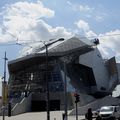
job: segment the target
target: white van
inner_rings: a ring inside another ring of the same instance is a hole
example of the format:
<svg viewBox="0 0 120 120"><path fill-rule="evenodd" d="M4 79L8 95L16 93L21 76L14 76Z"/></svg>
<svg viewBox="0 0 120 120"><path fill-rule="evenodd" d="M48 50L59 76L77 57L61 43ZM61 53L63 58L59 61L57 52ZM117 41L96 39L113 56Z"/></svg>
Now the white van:
<svg viewBox="0 0 120 120"><path fill-rule="evenodd" d="M100 108L99 116L103 119L107 119L111 120L120 119L120 111L118 106L104 106Z"/></svg>

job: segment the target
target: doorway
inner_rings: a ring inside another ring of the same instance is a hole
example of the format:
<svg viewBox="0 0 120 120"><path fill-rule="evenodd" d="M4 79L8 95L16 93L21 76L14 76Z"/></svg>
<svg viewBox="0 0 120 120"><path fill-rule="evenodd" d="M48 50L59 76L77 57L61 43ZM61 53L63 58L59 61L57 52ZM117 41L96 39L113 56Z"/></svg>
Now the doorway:
<svg viewBox="0 0 120 120"><path fill-rule="evenodd" d="M50 103L50 109L51 111L60 110L60 100L51 100Z"/></svg>
<svg viewBox="0 0 120 120"><path fill-rule="evenodd" d="M42 111L46 111L46 101L32 101L31 107L31 111L34 112ZM60 100L50 100L50 111L60 110Z"/></svg>
<svg viewBox="0 0 120 120"><path fill-rule="evenodd" d="M46 101L32 101L31 107L31 111L35 112L42 111L46 111Z"/></svg>

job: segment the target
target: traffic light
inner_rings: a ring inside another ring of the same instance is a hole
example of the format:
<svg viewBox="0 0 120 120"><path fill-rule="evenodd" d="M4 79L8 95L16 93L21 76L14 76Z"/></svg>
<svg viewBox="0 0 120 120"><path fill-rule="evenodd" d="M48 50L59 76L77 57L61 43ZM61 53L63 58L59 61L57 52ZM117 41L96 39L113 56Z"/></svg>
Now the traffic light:
<svg viewBox="0 0 120 120"><path fill-rule="evenodd" d="M74 95L75 99L75 103L78 103L80 101L79 94L75 93Z"/></svg>

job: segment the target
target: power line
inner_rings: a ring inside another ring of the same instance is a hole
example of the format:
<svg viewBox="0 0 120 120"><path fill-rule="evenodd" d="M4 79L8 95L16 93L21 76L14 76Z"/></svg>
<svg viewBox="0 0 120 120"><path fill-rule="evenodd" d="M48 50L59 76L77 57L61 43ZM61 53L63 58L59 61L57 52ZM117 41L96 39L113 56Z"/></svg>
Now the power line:
<svg viewBox="0 0 120 120"><path fill-rule="evenodd" d="M26 46L33 47L27 44L29 44L38 43L42 41L37 41L33 40L35 41L31 40L19 40L16 36L16 40L11 42L16 42L14 43L8 43L0 44L0 46L12 46L16 45L21 46ZM98 38L103 38L109 36L114 36L112 37L119 36L120 36L120 34L110 34L112 35L108 35L94 36L88 37L81 35L84 36L79 38L87 38L91 39ZM24 42L19 42L19 41L23 41ZM79 34L79 36L80 36L80 35ZM14 37L15 37L15 36L14 35Z"/></svg>
<svg viewBox="0 0 120 120"><path fill-rule="evenodd" d="M13 37L17 39L17 36L16 36L10 32L6 30L8 29L3 25L0 25L1 26L3 31L7 33Z"/></svg>
<svg viewBox="0 0 120 120"><path fill-rule="evenodd" d="M119 34L115 34L107 35L101 35L103 34L99 35L92 36L88 37L90 36L78 35L83 37L79 37L81 38L91 38L89 39L97 38L101 38L109 36L120 36L120 32Z"/></svg>
<svg viewBox="0 0 120 120"><path fill-rule="evenodd" d="M0 46L9 46L18 45L16 44L9 44L5 43L7 44L0 44Z"/></svg>
<svg viewBox="0 0 120 120"><path fill-rule="evenodd" d="M86 37L89 38L95 38L96 37L101 38L109 36L120 36L120 34L112 34L110 35L106 35L96 36Z"/></svg>
<svg viewBox="0 0 120 120"><path fill-rule="evenodd" d="M35 41L31 40L19 40L18 37L11 33L12 32L7 31L7 30L6 26L2 25L0 25L2 28L2 30L10 35L17 40L13 41L14 42L16 43L13 43L9 44L11 43L0 44L0 46L5 46L18 45L23 45L30 46L31 48L31 46L27 44L30 44L40 42L42 41L37 41L33 40ZM120 33L117 34L105 35L100 34L102 35L98 35L87 37L89 36L79 35L80 36L84 36L79 38L87 38L92 39L97 38L101 38L109 36L120 36ZM23 41L23 43L21 42L20 44L19 41ZM52 40L52 39L51 38L51 40Z"/></svg>

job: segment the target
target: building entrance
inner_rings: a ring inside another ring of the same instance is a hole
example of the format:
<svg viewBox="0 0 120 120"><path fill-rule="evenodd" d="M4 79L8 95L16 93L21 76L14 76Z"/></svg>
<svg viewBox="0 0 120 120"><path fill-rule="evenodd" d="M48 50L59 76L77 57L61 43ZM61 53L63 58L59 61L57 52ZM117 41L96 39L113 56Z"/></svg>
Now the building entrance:
<svg viewBox="0 0 120 120"><path fill-rule="evenodd" d="M51 111L60 110L60 100L51 100L50 103L50 109Z"/></svg>
<svg viewBox="0 0 120 120"><path fill-rule="evenodd" d="M31 111L35 112L42 111L46 111L46 101L32 101L31 107ZM59 110L60 110L60 100L50 100L50 111Z"/></svg>
<svg viewBox="0 0 120 120"><path fill-rule="evenodd" d="M31 107L31 111L35 112L42 111L46 111L46 101L32 101Z"/></svg>

